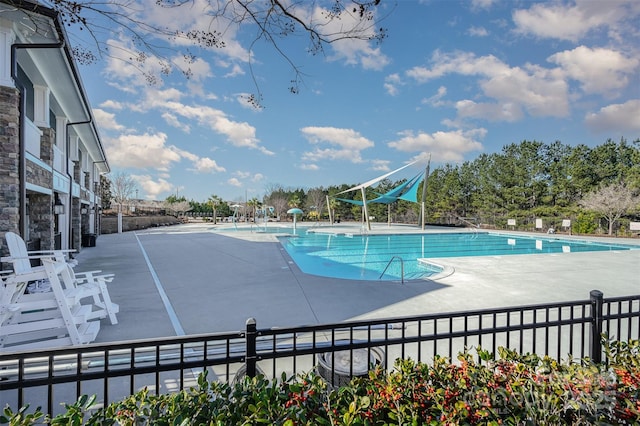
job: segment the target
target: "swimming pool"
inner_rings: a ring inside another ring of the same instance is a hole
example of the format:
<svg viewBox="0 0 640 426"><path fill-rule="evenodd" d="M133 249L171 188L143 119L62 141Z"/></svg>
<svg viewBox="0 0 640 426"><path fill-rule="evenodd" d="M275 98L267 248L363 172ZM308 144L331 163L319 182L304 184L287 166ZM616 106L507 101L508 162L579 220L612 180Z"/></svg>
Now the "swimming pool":
<svg viewBox="0 0 640 426"><path fill-rule="evenodd" d="M482 256L493 256L553 253L571 253L593 251L607 251L630 250L638 247L621 245L562 239L553 237L531 237L481 232L475 233L448 233L369 235L329 234L309 232L302 232L297 236L288 236L278 237L281 243L291 257L302 271L309 274L337 278L356 280L379 280L386 266L390 265L381 280L398 280L402 279L401 262L396 260L388 264L393 256L403 259L404 280L422 279L441 272L443 269L433 264L418 262L419 257L433 259L451 257Z"/></svg>

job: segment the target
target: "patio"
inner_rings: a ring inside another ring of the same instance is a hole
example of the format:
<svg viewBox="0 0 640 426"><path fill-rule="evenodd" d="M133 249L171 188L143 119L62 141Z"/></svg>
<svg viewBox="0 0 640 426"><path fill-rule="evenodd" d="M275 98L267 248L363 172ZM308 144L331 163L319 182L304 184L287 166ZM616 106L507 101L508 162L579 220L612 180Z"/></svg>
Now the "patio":
<svg viewBox="0 0 640 426"><path fill-rule="evenodd" d="M120 305L119 325L102 324L96 343L132 339L242 330L248 318L254 317L262 327L284 327L327 323L358 319L379 318L583 299L592 289L602 290L609 298L637 293L640 283L637 271L640 251L579 253L564 255L541 255L439 259L440 263L452 266L456 273L442 279L405 283L337 280L303 274L291 260L273 235L253 232L220 232L211 224L186 224L142 231L99 236L96 247L83 250L78 256L78 271L99 269L116 275L109 287L113 300ZM419 232L419 229L400 225L374 224L372 232ZM358 232L359 224L344 224L332 228L320 225L322 232ZM623 242L638 245L640 240L632 239Z"/></svg>

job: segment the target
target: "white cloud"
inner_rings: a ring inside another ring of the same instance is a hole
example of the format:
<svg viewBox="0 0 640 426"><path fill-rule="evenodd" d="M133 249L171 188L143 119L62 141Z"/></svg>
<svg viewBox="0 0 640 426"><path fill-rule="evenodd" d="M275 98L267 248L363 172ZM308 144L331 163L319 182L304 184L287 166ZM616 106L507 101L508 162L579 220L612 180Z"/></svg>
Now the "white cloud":
<svg viewBox="0 0 640 426"><path fill-rule="evenodd" d="M332 42L330 45L333 54L329 56L329 60L342 60L348 65L359 65L365 69L379 70L385 67L390 61L388 57L378 48L373 47L374 41L362 39L339 39ZM352 14L350 9L342 13L337 17L331 20L326 19L333 13L326 9L319 7L314 7L310 17L310 22L314 22L316 27L326 34L358 33L362 33L363 37L370 37L374 35L375 27L370 25L368 21L362 22L356 13Z"/></svg>
<svg viewBox="0 0 640 426"><path fill-rule="evenodd" d="M259 182L263 180L264 180L264 175L260 173L256 173L252 178L251 180L254 182Z"/></svg>
<svg viewBox="0 0 640 426"><path fill-rule="evenodd" d="M256 149L266 155L274 155L274 153L260 144L260 140L256 136L256 129L248 123L231 120L224 111L204 105L193 104L189 105L179 101L183 95L179 90L172 88L161 90L147 87L145 91L145 98L139 103L126 105L130 110L145 113L155 110L160 111L160 115L166 123L187 133L191 133L192 127L188 120L194 120L201 126L208 128L225 137L228 143L235 147L242 148ZM111 125L113 130L123 130L122 126L115 128L115 115L99 110L101 122L104 121L104 127Z"/></svg>
<svg viewBox="0 0 640 426"><path fill-rule="evenodd" d="M213 76L210 64L201 58L188 58L183 55L177 55L172 58L162 58L147 52L141 57L136 47L132 41L120 35L119 39L108 39L109 54L105 61L106 65L102 73L108 83L119 90L129 93L136 93L140 91L149 92L160 99L171 100L179 100L186 94L186 90L181 91L175 88L160 90L164 85L168 75L177 71L183 73L185 77L186 86L189 90L188 94L195 96L202 96L206 93L203 89L204 81Z"/></svg>
<svg viewBox="0 0 640 426"><path fill-rule="evenodd" d="M591 31L602 28L607 28L615 31L627 19L632 20L640 14L639 2L632 0L610 0L606 1L577 0L567 3L550 2L533 4L529 9L514 10L512 17L518 33L531 35L542 38L548 38L573 41L577 41L585 36Z"/></svg>
<svg viewBox="0 0 640 426"><path fill-rule="evenodd" d="M303 170L315 171L319 170L319 166L317 164L309 163L304 163L300 165L299 168Z"/></svg>
<svg viewBox="0 0 640 426"><path fill-rule="evenodd" d="M312 143L317 144L315 143L327 142L333 145L337 145L348 149L361 150L373 147L375 143L360 135L360 133L352 129L346 129L330 127L311 127L302 128L301 131L306 138Z"/></svg>
<svg viewBox="0 0 640 426"><path fill-rule="evenodd" d="M423 99L421 103L431 105L436 107L439 106L443 105L446 103L441 99L447 94L447 90L445 86L440 86L436 94L428 98Z"/></svg>
<svg viewBox="0 0 640 426"><path fill-rule="evenodd" d="M262 111L260 109L260 108L248 101L251 97L251 93L246 92L242 92L240 93L236 93L232 99L236 102L241 106L246 109L258 112Z"/></svg>
<svg viewBox="0 0 640 426"><path fill-rule="evenodd" d="M499 121L514 122L522 119L523 115L522 108L517 104L511 102L507 102L499 104L493 103L479 103L469 100L464 100L456 102L456 108L458 113L458 117L463 118L477 118L486 119L492 121Z"/></svg>
<svg viewBox="0 0 640 426"><path fill-rule="evenodd" d="M401 86L403 83L399 74L395 73L394 74L388 75L385 79L384 87L387 93L392 96L396 96L399 92L398 86Z"/></svg>
<svg viewBox="0 0 640 426"><path fill-rule="evenodd" d="M205 157L201 157L172 145L167 145L167 135L161 132L154 134L147 133L140 135L122 135L117 138L106 139L105 149L111 164L117 167L126 168L153 169L164 172L168 171L173 164L185 159L192 163L192 167L188 169L197 173L206 173L225 172L225 168L218 165L215 160Z"/></svg>
<svg viewBox="0 0 640 426"><path fill-rule="evenodd" d="M175 120L174 126L186 126L186 124L179 124L177 117L180 116L186 119L192 119L197 121L199 125L209 128L219 134L225 136L228 142L235 147L244 148L256 149L266 155L274 155L273 152L260 145L260 141L256 136L256 129L247 122L239 122L229 119L225 113L221 110L202 105L188 105L178 102L166 101L153 97L148 97L145 103L146 107L170 111Z"/></svg>
<svg viewBox="0 0 640 426"><path fill-rule="evenodd" d="M345 129L330 127L306 127L301 129L302 134L312 144L318 144L327 143L332 146L336 146L339 148L316 148L311 152L304 152L301 158L305 161L313 163L323 160L342 160L357 163L362 162L361 151L374 146L373 142L362 136L357 132L351 129Z"/></svg>
<svg viewBox="0 0 640 426"><path fill-rule="evenodd" d="M216 161L207 157L202 157L204 158L199 158L193 161L193 169L189 169L199 173L206 173L223 172L227 170L223 167L219 166Z"/></svg>
<svg viewBox="0 0 640 426"><path fill-rule="evenodd" d="M219 32L225 46L202 46L203 49L208 49L216 53L236 60L247 61L249 57L248 51L242 47L236 39L237 31L239 26L221 16L216 19L211 19L214 14L221 15L216 6L227 8L232 8L236 6L225 3L211 2L204 0L193 0L173 8L173 13L167 13L167 8L158 6L155 0L138 0L141 5L140 10L139 20L157 27L183 31L185 34L192 30L201 30L205 28L212 32ZM193 40L183 37L173 37L168 40L176 47L193 46Z"/></svg>
<svg viewBox="0 0 640 426"><path fill-rule="evenodd" d="M163 193L172 192L175 187L165 179L161 177L155 180L149 175L130 175L144 191L147 199L155 200L160 198L162 198L158 196Z"/></svg>
<svg viewBox="0 0 640 426"><path fill-rule="evenodd" d="M182 158L184 158L192 162L192 167L188 169L197 173L208 173L223 172L227 170L223 167L219 166L216 161L211 159L207 157L200 157L195 154L191 153L187 151L174 146L170 148L175 152Z"/></svg>
<svg viewBox="0 0 640 426"><path fill-rule="evenodd" d="M119 124L116 120L115 114L107 112L103 110L95 107L92 111L95 118L100 128L107 130L124 131L125 127Z"/></svg>
<svg viewBox="0 0 640 426"><path fill-rule="evenodd" d="M360 64L365 69L380 70L390 63L390 59L384 54L380 48L372 48L369 41L357 40L342 40L331 44L336 54L335 58L343 58L346 64L351 65Z"/></svg>
<svg viewBox="0 0 640 426"><path fill-rule="evenodd" d="M569 77L580 82L583 91L587 93L597 93L606 94L613 91L617 91L627 86L629 82L628 77L636 72L640 61L635 58L629 58L614 50L602 48L591 48L584 46L580 46L572 50L560 52L550 56L547 61L558 64Z"/></svg>
<svg viewBox="0 0 640 426"><path fill-rule="evenodd" d="M431 67L415 67L407 71L407 75L421 83L453 73L479 77L479 85L484 95L492 100L491 102L478 102L474 100L461 100L457 105L460 112L468 117L484 118L494 121L505 120L512 121L523 117L521 109L533 116L548 116L563 117L569 115L568 85L562 73L554 69L550 70L539 66L528 64L523 67L511 67L491 55L479 57L469 52L454 52L446 55L439 51L434 53Z"/></svg>
<svg viewBox="0 0 640 426"><path fill-rule="evenodd" d="M192 81L200 82L208 78L213 76L210 65L208 62L199 57L194 57L182 55L179 55L172 58L172 63L176 66Z"/></svg>
<svg viewBox="0 0 640 426"><path fill-rule="evenodd" d="M161 114L161 116L165 122L171 126L179 129L186 133L190 133L190 127L188 124L180 122L180 121L176 115L169 112L165 112Z"/></svg>
<svg viewBox="0 0 640 426"><path fill-rule="evenodd" d="M240 180L234 177L235 178L232 178L228 179L227 183L232 186L238 187L242 187L242 184Z"/></svg>
<svg viewBox="0 0 640 426"><path fill-rule="evenodd" d="M244 75L245 71L241 68L241 66L237 64L234 64L230 66L231 70L224 75L225 78L229 78Z"/></svg>
<svg viewBox="0 0 640 426"><path fill-rule="evenodd" d="M103 102L100 104L100 107L105 108L116 110L121 110L126 106L122 103L117 101L112 100L108 100Z"/></svg>
<svg viewBox="0 0 640 426"><path fill-rule="evenodd" d="M400 133L401 138L395 141L388 143L388 146L403 152L417 152L421 154L432 154L434 160L445 162L449 161L454 162L458 162L463 160L466 153L476 151L481 151L483 146L479 139L483 139L487 132L484 128L481 128L466 131L460 130L446 132L440 131L430 134L423 132L415 133L409 130Z"/></svg>
<svg viewBox="0 0 640 426"><path fill-rule="evenodd" d="M140 169L155 168L161 170L167 170L173 162L180 161L181 156L171 147L165 145L167 140L167 135L161 132L156 134L151 134L147 133L140 135L122 135L115 139L109 138L106 139L105 149L108 157L111 164L117 167L128 168L142 168Z"/></svg>
<svg viewBox="0 0 640 426"><path fill-rule="evenodd" d="M120 35L120 39L111 39L107 41L108 49L108 54L105 60L105 65L102 74L109 81L121 90L134 91L138 88L153 85L161 86L163 81L159 77L162 73L162 68L160 59L150 54L145 55L144 60L135 61L135 58L139 58L136 48L130 40Z"/></svg>
<svg viewBox="0 0 640 426"><path fill-rule="evenodd" d="M175 101L179 101L184 95L181 91L174 87L168 88L163 90L150 87L146 93L147 98L153 97L156 103Z"/></svg>
<svg viewBox="0 0 640 426"><path fill-rule="evenodd" d="M409 162L414 162L426 164L430 161L432 160L432 153L430 152L420 152L409 159ZM438 157L434 157L435 160Z"/></svg>
<svg viewBox="0 0 640 426"><path fill-rule="evenodd" d="M493 4L498 2L498 0L471 0L471 4L473 9L489 9Z"/></svg>
<svg viewBox="0 0 640 426"><path fill-rule="evenodd" d="M473 37L485 37L489 35L489 33L487 29L483 27L479 27L473 26L467 30L467 34L468 34Z"/></svg>
<svg viewBox="0 0 640 426"><path fill-rule="evenodd" d="M454 73L464 75L478 75L487 77L499 75L504 72L509 72L509 66L492 55L477 57L474 53L458 51L451 53L443 53L440 51L435 51L432 56L431 61L433 65L429 68L420 66L409 69L406 73L407 76L414 79L421 84L433 79L442 77L447 74Z"/></svg>
<svg viewBox="0 0 640 426"><path fill-rule="evenodd" d="M179 148L175 146L171 146L170 149L176 153L182 158L184 158L193 162L197 161L200 158L195 154L191 153L185 150Z"/></svg>
<svg viewBox="0 0 640 426"><path fill-rule="evenodd" d="M588 114L585 118L586 125L595 132L609 132L614 131L619 132L623 135L628 132L636 137L640 132L640 99L634 99L621 104L613 104L602 108L597 112Z"/></svg>
<svg viewBox="0 0 640 426"><path fill-rule="evenodd" d="M391 162L388 160L372 160L371 162L372 166L371 168L372 170L385 172L391 170L389 166Z"/></svg>
<svg viewBox="0 0 640 426"><path fill-rule="evenodd" d="M484 92L488 97L496 99L500 103L509 103L520 104L531 116L546 116L563 117L569 115L568 85L557 73L535 65L529 65L524 68L515 67L510 69L508 73L494 76L480 84Z"/></svg>

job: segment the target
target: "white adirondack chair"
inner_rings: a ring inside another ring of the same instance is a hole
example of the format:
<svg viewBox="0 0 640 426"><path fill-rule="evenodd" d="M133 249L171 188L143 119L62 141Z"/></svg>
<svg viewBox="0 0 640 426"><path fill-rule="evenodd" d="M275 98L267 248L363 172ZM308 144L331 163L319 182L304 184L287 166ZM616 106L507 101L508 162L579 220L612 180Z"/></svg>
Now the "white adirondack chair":
<svg viewBox="0 0 640 426"><path fill-rule="evenodd" d="M10 274L8 270L3 272L2 292L0 296L0 347L27 348L25 349L41 347L35 342L42 342L46 340L49 345L55 344L67 335L66 327L62 319L61 312L55 299L53 293L38 295L29 295L24 293L29 282L47 279L47 274L43 266L32 268L24 245L24 254L16 244L16 237L21 241L20 237L12 233L7 233L6 237L9 248L17 256L0 259L4 262L10 262L14 270ZM72 344L70 340L59 343L62 344ZM74 311L79 310L74 305Z"/></svg>
<svg viewBox="0 0 640 426"><path fill-rule="evenodd" d="M63 287L68 290L73 289L79 298L92 297L94 306L99 309L92 311L89 319L109 317L111 324L117 324L116 315L119 311L119 306L111 301L106 283L113 280L114 274L101 274L101 271L94 271L75 273L71 265L66 262L65 253L73 252L73 250L39 251L27 251L26 244L20 236L12 232L7 232L5 236L11 257L5 259L13 264L13 268L16 275L22 276L41 277L28 280L50 279L44 266L31 267L31 259L50 260L55 260L54 264L49 266L60 276Z"/></svg>
<svg viewBox="0 0 640 426"><path fill-rule="evenodd" d="M113 275L97 275L98 270L76 276L71 266L64 260L64 252L27 252L26 245L20 237L8 232L6 236L11 256L2 258L2 262L10 262L15 270L9 274L2 274L2 286L0 294L0 349L17 350L47 347L85 344L95 340L100 328L100 321L90 321L108 316L113 324L118 323L115 315L118 311L118 306L111 301L105 282L112 280ZM25 289L29 281L47 279L51 287L51 292L26 294ZM35 258L42 262L41 266L32 267L30 261ZM92 297L93 303L81 304L82 299Z"/></svg>
<svg viewBox="0 0 640 426"><path fill-rule="evenodd" d="M78 345L92 342L96 337L100 328L100 321L90 321L93 310L91 304L81 304L80 300L86 297L86 292L78 289L64 289L59 278L62 268L52 259L43 259L43 268L51 286L51 291L47 292L30 294L23 292L26 285L24 279L25 275L12 274L5 277L4 282L3 302L0 306L2 321L0 325L0 348L10 350L19 350L58 346Z"/></svg>

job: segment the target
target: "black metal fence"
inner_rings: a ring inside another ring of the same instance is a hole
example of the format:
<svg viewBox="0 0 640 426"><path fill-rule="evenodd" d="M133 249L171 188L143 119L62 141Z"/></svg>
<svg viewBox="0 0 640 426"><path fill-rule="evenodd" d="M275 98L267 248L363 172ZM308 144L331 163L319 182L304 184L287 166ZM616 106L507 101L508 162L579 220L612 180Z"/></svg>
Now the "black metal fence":
<svg viewBox="0 0 640 426"><path fill-rule="evenodd" d="M350 377L364 374L373 362L390 367L396 358L409 358L428 363L437 355L455 358L457 353L467 348L480 347L495 354L500 345L523 353L535 353L559 359L588 357L597 362L602 360L601 334L605 333L613 340L640 339L640 295L604 299L601 291L593 290L588 300L385 319L366 320L314 326L266 329L259 329L254 319L249 319L245 331L142 340L18 353L0 353L0 400L14 408L29 404L33 407L40 406L48 413L55 414L63 410L60 404L75 401L81 394L96 394L103 405L118 400L145 387L156 393L172 392L195 385L199 374L206 369L210 379L230 382L243 375L264 374L269 377L279 377L283 371L289 376L315 369L333 385L345 384Z"/></svg>

